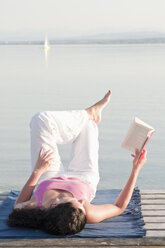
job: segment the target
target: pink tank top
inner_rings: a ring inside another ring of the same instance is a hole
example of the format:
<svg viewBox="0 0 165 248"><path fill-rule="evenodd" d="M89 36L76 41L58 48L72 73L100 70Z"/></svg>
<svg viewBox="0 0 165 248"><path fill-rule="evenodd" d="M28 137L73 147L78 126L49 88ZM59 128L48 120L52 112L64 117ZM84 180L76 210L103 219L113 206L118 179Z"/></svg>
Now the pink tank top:
<svg viewBox="0 0 165 248"><path fill-rule="evenodd" d="M45 192L48 190L55 189L64 190L69 192L78 200L85 199L90 201L91 197L91 193L89 184L76 177L70 177L68 178L64 176L60 177L55 177L44 181L39 184L34 194L32 194L36 197L37 203L37 207L41 207L42 205L42 200L44 192Z"/></svg>

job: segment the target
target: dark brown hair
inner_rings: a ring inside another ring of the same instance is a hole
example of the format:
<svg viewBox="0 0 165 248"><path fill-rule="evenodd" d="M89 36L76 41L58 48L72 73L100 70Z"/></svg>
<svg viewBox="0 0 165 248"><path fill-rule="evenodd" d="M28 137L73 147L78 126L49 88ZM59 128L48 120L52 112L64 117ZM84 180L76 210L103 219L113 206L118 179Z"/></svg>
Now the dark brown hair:
<svg viewBox="0 0 165 248"><path fill-rule="evenodd" d="M29 209L14 209L12 212L9 216L7 222L8 225L12 227L22 227L40 229L50 234L57 235L72 235L81 231L84 227L86 223L86 216L82 210L78 208L73 207L72 203L70 202L66 202L68 203L64 203L60 204L54 208L46 209L40 210L42 209L37 208Z"/></svg>

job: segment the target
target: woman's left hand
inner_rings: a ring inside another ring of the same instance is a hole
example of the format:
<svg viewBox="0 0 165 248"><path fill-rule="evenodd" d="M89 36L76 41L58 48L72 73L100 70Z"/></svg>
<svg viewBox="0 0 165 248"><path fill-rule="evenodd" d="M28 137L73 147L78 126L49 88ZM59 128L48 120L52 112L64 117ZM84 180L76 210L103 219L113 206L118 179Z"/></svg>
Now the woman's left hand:
<svg viewBox="0 0 165 248"><path fill-rule="evenodd" d="M54 158L53 157L54 152L51 151L53 150L50 150L46 151L44 155L42 155L43 150L42 147L39 153L38 159L35 166L34 171L40 173L41 175L48 170L48 169L51 165L51 161L52 162Z"/></svg>

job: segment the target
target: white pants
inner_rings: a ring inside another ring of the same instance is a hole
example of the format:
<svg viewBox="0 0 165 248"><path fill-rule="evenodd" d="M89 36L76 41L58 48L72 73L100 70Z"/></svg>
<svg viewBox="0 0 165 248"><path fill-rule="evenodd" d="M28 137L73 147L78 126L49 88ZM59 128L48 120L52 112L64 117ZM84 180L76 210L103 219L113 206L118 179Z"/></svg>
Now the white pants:
<svg viewBox="0 0 165 248"><path fill-rule="evenodd" d="M76 110L74 111L47 111L36 114L32 119L30 124L31 130L31 158L32 170L34 169L41 147L42 147L44 152L50 149L54 151L54 159L51 166L49 167L48 171L43 174L39 179L38 184L43 181L49 179L53 177L63 176L72 177L77 177L85 181L90 184L92 196L91 200L94 198L99 180L98 159L99 142L98 141L98 131L97 124L90 120L88 120L88 113L84 110ZM72 144L71 155L67 171L65 171L59 155L57 144Z"/></svg>

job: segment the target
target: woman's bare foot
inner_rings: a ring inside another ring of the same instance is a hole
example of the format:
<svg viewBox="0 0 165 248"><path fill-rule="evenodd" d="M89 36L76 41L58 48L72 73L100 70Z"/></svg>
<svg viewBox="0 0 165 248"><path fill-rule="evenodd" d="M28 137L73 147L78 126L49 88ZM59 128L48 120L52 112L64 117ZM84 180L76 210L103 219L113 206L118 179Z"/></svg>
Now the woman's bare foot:
<svg viewBox="0 0 165 248"><path fill-rule="evenodd" d="M112 93L110 90L109 90L105 96L99 101L97 103L86 109L87 112L89 117L89 120L92 120L97 124L101 122L101 113L104 108L108 103L110 99L110 97Z"/></svg>

